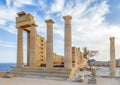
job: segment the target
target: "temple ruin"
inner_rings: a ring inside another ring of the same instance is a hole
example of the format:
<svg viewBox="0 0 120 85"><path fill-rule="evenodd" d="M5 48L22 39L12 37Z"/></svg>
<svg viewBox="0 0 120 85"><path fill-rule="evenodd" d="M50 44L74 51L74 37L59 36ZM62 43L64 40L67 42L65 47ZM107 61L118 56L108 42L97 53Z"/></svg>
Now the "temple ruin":
<svg viewBox="0 0 120 85"><path fill-rule="evenodd" d="M43 69L43 68L46 69L53 70L58 69L58 70L55 70L59 73L58 71L59 70L62 70L66 72L68 76L69 79L71 74L72 75L74 73L75 69L84 68L87 64L87 62L85 58L84 57L83 52L81 52L79 47L72 47L72 43L71 36L72 38L71 31L71 23L72 17L68 15L67 16L63 16L63 18L65 22L65 26L64 31L65 31L64 50L64 56L59 55L53 52L53 25L55 22L51 19L45 20L46 25L47 29L47 34L46 39L43 37L37 34L36 28L37 26L34 20L34 17L30 14L28 14L24 12L21 12L17 13L18 17L16 17L16 27L18 31L17 46L17 66L13 71L14 74L15 72L18 76L20 74L15 70L20 69L24 70L23 71L27 68L30 72L31 70L31 68L38 69L38 68ZM27 66L24 66L23 59L23 31L26 31L27 33ZM74 71L73 69L74 67ZM61 71L60 73L62 73Z"/></svg>
<svg viewBox="0 0 120 85"><path fill-rule="evenodd" d="M18 31L17 40L17 65L11 72L17 75L18 76L35 76L50 77L54 77L66 79L72 79L78 69L84 69L87 65L87 61L85 58L87 50L87 48L85 48L83 52L80 49L80 47L72 47L72 43L71 26L71 22L72 18L70 15L64 16L63 15L64 23L64 49L60 49L63 50L64 50L64 56L58 54L53 52L53 31L55 22L51 19L49 19L45 20L47 30L47 34L46 39L40 35L39 36L36 29L37 25L35 21L33 16L24 12L21 12L17 13L18 17L16 17L16 27ZM115 77L116 76L115 73L116 64L115 59L115 48L114 37L111 37L110 40L110 58L111 60L109 64L110 66L110 75L111 77ZM23 31L26 31L27 33L27 66L24 65L23 60L24 62L23 49ZM99 65L101 63L97 62L93 64ZM106 63L103 64L107 65Z"/></svg>

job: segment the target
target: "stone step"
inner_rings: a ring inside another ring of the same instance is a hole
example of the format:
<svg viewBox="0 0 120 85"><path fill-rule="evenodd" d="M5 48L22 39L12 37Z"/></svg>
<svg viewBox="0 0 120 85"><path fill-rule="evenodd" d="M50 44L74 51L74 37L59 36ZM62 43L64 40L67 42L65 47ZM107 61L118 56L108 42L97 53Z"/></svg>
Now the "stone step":
<svg viewBox="0 0 120 85"><path fill-rule="evenodd" d="M29 72L13 72L14 74L23 75L30 75L39 76L43 76L48 77L46 76L51 77L66 77L66 78L70 76L66 74L67 75L63 74L65 75L61 74L57 74L53 73L54 74L48 73L41 73Z"/></svg>
<svg viewBox="0 0 120 85"><path fill-rule="evenodd" d="M43 73L57 73L66 74L70 74L70 70L66 69L46 69L42 68L44 69L40 68L41 69L37 68L32 69L34 68L18 68L20 69L16 68L13 70L11 71L17 71L26 72L30 72Z"/></svg>
<svg viewBox="0 0 120 85"><path fill-rule="evenodd" d="M48 77L40 76L28 75L23 76L25 75L20 75L19 77L32 78L44 79L42 78L46 79L55 80L59 81L57 80L61 81L59 80L64 81L69 80L68 76L67 78L63 77L53 77L49 76L51 77L46 76Z"/></svg>
<svg viewBox="0 0 120 85"><path fill-rule="evenodd" d="M69 78L70 72L72 70L61 68L15 68L10 72L13 73L18 76L25 77L39 77L37 78L46 77L51 77L55 78L68 79Z"/></svg>

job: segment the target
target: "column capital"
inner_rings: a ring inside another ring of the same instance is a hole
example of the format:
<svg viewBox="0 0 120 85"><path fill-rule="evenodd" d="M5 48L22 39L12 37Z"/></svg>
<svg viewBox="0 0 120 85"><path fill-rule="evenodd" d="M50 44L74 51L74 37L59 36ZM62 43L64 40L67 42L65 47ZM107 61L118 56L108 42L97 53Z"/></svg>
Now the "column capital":
<svg viewBox="0 0 120 85"><path fill-rule="evenodd" d="M53 23L55 23L52 19L48 19L44 21L47 23L55 24Z"/></svg>
<svg viewBox="0 0 120 85"><path fill-rule="evenodd" d="M110 40L115 40L115 37L110 37Z"/></svg>
<svg viewBox="0 0 120 85"><path fill-rule="evenodd" d="M72 18L72 16L68 15L64 16L63 15L63 19L66 21L70 21Z"/></svg>

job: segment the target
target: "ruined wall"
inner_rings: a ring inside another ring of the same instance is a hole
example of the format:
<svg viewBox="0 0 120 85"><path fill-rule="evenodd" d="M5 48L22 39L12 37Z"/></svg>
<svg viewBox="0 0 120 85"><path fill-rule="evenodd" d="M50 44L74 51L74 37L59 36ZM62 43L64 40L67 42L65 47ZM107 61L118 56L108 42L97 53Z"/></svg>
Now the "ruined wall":
<svg viewBox="0 0 120 85"><path fill-rule="evenodd" d="M64 57L60 55L58 55L55 53L53 53L53 64L56 65L62 65L64 62Z"/></svg>
<svg viewBox="0 0 120 85"><path fill-rule="evenodd" d="M80 48L72 47L72 66L75 67L82 68L86 67L87 64L87 60L85 59L83 54L80 50Z"/></svg>
<svg viewBox="0 0 120 85"><path fill-rule="evenodd" d="M41 65L46 63L46 43L45 38L44 38L37 34L37 52L36 61L36 65L37 67L41 66Z"/></svg>

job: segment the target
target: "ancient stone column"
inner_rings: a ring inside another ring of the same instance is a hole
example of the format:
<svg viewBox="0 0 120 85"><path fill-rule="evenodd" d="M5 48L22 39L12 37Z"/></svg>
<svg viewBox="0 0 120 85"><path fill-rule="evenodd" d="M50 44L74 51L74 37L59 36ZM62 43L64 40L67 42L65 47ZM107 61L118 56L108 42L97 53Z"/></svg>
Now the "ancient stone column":
<svg viewBox="0 0 120 85"><path fill-rule="evenodd" d="M22 28L18 28L18 33L17 38L18 36L17 43L17 66L20 67L18 66L23 66L23 29Z"/></svg>
<svg viewBox="0 0 120 85"><path fill-rule="evenodd" d="M34 24L30 26L30 31L31 29L30 36L30 67L36 67L36 63L38 63L36 61L37 55L38 57L37 52L37 35L36 26L38 25L34 25Z"/></svg>
<svg viewBox="0 0 120 85"><path fill-rule="evenodd" d="M46 50L46 67L51 68L53 67L53 27L54 21L50 19L45 21L47 24L47 37Z"/></svg>
<svg viewBox="0 0 120 85"><path fill-rule="evenodd" d="M31 65L30 64L30 32L27 32L27 66Z"/></svg>
<svg viewBox="0 0 120 85"><path fill-rule="evenodd" d="M112 77L116 77L116 66L115 53L115 38L114 37L110 37L110 76Z"/></svg>
<svg viewBox="0 0 120 85"><path fill-rule="evenodd" d="M64 68L69 69L73 68L72 67L72 45L71 40L72 42L71 37L72 39L71 34L71 21L72 17L68 15L69 16L63 16L63 18L65 21L65 30L64 34L65 32L64 37L65 35L64 42Z"/></svg>

